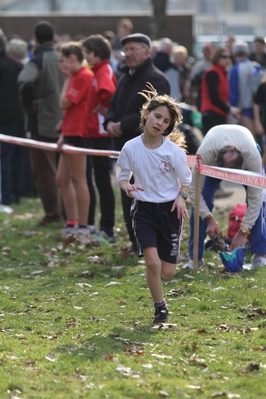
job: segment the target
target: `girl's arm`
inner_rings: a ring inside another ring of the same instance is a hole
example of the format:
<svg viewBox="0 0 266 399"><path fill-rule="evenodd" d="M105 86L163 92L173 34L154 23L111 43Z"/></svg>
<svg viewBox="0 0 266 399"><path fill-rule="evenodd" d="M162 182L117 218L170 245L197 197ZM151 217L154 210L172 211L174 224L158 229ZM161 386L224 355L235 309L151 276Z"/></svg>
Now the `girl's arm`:
<svg viewBox="0 0 266 399"><path fill-rule="evenodd" d="M60 99L60 105L62 109L67 109L71 107L73 103L68 99L66 98L66 94L69 86L70 78L66 78L61 92Z"/></svg>

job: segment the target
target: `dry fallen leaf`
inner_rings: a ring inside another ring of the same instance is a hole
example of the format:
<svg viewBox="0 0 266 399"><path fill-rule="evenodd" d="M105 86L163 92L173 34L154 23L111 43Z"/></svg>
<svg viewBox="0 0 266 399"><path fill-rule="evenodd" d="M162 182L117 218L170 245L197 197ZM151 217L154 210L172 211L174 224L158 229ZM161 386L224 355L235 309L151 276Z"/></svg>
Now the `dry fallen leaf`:
<svg viewBox="0 0 266 399"><path fill-rule="evenodd" d="M207 334L207 330L203 328L202 329L198 329L197 332L199 334Z"/></svg>
<svg viewBox="0 0 266 399"><path fill-rule="evenodd" d="M76 283L75 285L79 286L80 287L85 287L92 288L92 286L90 284L86 283Z"/></svg>
<svg viewBox="0 0 266 399"><path fill-rule="evenodd" d="M103 287L106 287L119 285L122 283L118 282L111 282L113 281L110 282Z"/></svg>
<svg viewBox="0 0 266 399"><path fill-rule="evenodd" d="M158 359L172 359L172 356L164 355L156 354L152 354L150 355Z"/></svg>
<svg viewBox="0 0 266 399"><path fill-rule="evenodd" d="M149 363L147 364L142 364L143 367L146 368L150 369L153 368L153 365Z"/></svg>
<svg viewBox="0 0 266 399"><path fill-rule="evenodd" d="M82 273L78 275L78 277L89 278L93 278L95 276L95 272L87 271L83 271Z"/></svg>
<svg viewBox="0 0 266 399"><path fill-rule="evenodd" d="M178 329L177 324L165 323L160 323L156 324L151 328L156 329L162 330L164 331L168 329L174 329L176 332Z"/></svg>
<svg viewBox="0 0 266 399"><path fill-rule="evenodd" d="M24 361L24 364L27 366L35 365L36 363L36 361L34 360L28 360Z"/></svg>
<svg viewBox="0 0 266 399"><path fill-rule="evenodd" d="M257 351L266 351L266 346L260 346L256 347L253 347L252 350Z"/></svg>
<svg viewBox="0 0 266 399"><path fill-rule="evenodd" d="M55 362L56 360L55 356L53 354L49 354L45 356L46 359L51 362Z"/></svg>
<svg viewBox="0 0 266 399"><path fill-rule="evenodd" d="M115 354L107 354L103 356L102 359L102 360L107 361L113 361L115 356L113 355Z"/></svg>
<svg viewBox="0 0 266 399"><path fill-rule="evenodd" d="M158 393L160 395L158 396L167 397L169 396L168 392L160 390Z"/></svg>
<svg viewBox="0 0 266 399"><path fill-rule="evenodd" d="M201 386L193 385L188 385L185 387L196 390L201 390L202 389Z"/></svg>
<svg viewBox="0 0 266 399"><path fill-rule="evenodd" d="M245 369L246 372L251 372L255 370L259 370L260 369L260 365L258 364L250 363Z"/></svg>
<svg viewBox="0 0 266 399"><path fill-rule="evenodd" d="M211 395L211 399L212 398L227 397L227 392L223 392L225 391L222 392L218 392Z"/></svg>
<svg viewBox="0 0 266 399"><path fill-rule="evenodd" d="M116 372L117 371L121 374L125 376L131 376L135 378L139 378L140 376L140 374L139 373L134 371L129 367L120 366L116 368Z"/></svg>

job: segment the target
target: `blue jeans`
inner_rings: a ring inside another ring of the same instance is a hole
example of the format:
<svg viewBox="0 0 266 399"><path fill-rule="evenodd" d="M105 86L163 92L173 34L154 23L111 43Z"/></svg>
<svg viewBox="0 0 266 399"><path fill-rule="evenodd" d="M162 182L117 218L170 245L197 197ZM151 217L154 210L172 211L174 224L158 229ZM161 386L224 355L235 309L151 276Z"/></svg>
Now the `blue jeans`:
<svg viewBox="0 0 266 399"><path fill-rule="evenodd" d="M260 213L254 225L251 230L251 241L250 252L257 254L266 254L266 194L261 207ZM214 195L216 190L220 184L221 180L206 176L205 183L202 191L202 195L210 211L212 211L214 204ZM204 241L206 237L206 233L207 223L200 218L199 225L199 231L198 254L198 260L202 259L204 255ZM191 211L190 222L190 228L189 251L189 255L192 260L193 258L194 232L194 207Z"/></svg>

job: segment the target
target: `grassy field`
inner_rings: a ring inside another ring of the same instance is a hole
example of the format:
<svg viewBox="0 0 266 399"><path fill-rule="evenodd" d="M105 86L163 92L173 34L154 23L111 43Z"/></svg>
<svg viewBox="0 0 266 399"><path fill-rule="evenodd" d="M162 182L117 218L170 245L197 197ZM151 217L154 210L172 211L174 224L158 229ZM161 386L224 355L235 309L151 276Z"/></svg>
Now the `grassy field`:
<svg viewBox="0 0 266 399"><path fill-rule="evenodd" d="M188 223L184 225L182 248L182 260L173 279L163 283L170 312L170 324L154 328L152 324L153 308L145 277L143 261L125 251L128 244L124 226L118 194L117 192L117 244L95 247L73 242L62 242L60 231L61 226L38 227L37 222L43 216L39 199L24 199L20 205L15 206L13 215L0 215L0 244L1 248L0 279L0 399L45 399L108 398L112 399L197 398L235 398L250 399L266 398L266 301L265 288L266 268L234 274L224 273L218 253L206 251L207 266L195 274L181 269L187 257ZM221 212L216 216L225 227L228 215Z"/></svg>

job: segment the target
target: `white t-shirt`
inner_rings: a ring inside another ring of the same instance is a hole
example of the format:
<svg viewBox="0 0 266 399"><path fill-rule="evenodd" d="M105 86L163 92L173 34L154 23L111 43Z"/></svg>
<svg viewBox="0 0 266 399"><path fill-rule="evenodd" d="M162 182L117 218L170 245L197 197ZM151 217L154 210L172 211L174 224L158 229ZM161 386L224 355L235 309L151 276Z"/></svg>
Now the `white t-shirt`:
<svg viewBox="0 0 266 399"><path fill-rule="evenodd" d="M206 136L204 138L200 147L198 148L197 153L201 155L201 161L202 165L217 166L216 160L219 150L228 145L235 146L241 151L244 161L241 169L257 173L262 173L262 161L255 141L251 132L246 128L242 126L230 124L226 125L218 125L210 129ZM251 229L258 217L262 202L262 189L249 186L247 189L248 199L248 208L242 222L243 226ZM202 195L200 195L200 215L203 219L210 214L210 212L206 204ZM189 194L192 204L195 204L195 168L193 168L192 177L192 183L190 187ZM200 191L202 191L206 177L203 175L200 176Z"/></svg>
<svg viewBox="0 0 266 399"><path fill-rule="evenodd" d="M144 189L144 191L138 191L134 192L134 198L145 202L162 203L175 200L180 190L180 185L189 186L191 182L191 173L186 163L186 155L184 151L174 143L163 137L162 145L154 149L147 148L144 144L141 135L126 143L122 149L117 162L117 178L119 181L124 180L130 180L133 173L134 177L134 184Z"/></svg>

